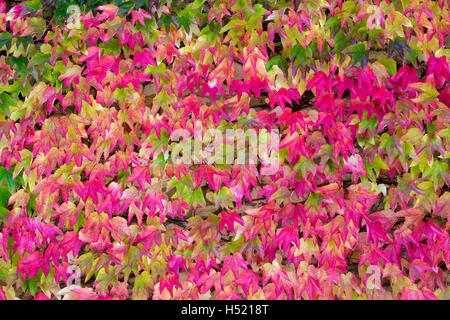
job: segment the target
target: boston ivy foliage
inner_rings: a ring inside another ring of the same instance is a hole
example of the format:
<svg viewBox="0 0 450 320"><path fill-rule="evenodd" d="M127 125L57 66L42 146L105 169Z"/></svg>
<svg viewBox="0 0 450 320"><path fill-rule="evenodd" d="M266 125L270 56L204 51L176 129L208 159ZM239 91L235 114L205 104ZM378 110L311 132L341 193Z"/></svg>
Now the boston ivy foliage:
<svg viewBox="0 0 450 320"><path fill-rule="evenodd" d="M449 153L450 62L450 2L445 0L301 1L200 0L190 1L84 1L36 0L20 2L0 0L0 299L151 299L449 299L450 230ZM175 147L183 142L170 139L173 132L182 128L194 133L198 122L203 129L277 128L280 132L279 171L264 177L260 165L174 164L167 160Z"/></svg>

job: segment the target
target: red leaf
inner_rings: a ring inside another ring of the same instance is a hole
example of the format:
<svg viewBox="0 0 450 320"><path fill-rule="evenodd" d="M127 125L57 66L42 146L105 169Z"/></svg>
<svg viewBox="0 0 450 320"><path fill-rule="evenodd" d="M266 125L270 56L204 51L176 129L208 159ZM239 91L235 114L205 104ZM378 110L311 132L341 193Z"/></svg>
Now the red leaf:
<svg viewBox="0 0 450 320"><path fill-rule="evenodd" d="M99 7L96 9L103 11L97 18L98 21L102 21L108 18L112 21L116 17L117 11L118 13L119 8L112 4L108 4Z"/></svg>
<svg viewBox="0 0 450 320"><path fill-rule="evenodd" d="M239 253L234 253L233 255L227 256L223 259L223 267L221 273L223 277L230 269L233 272L235 279L239 279L239 268L246 270L248 269L246 264L241 254Z"/></svg>
<svg viewBox="0 0 450 320"><path fill-rule="evenodd" d="M234 224L234 222L237 222L243 226L244 222L242 218L233 210L230 210L226 211L222 211L221 214L221 219L219 225L219 230L223 230L224 226L226 225L231 232L235 233Z"/></svg>
<svg viewBox="0 0 450 320"><path fill-rule="evenodd" d="M22 280L25 280L27 278L34 278L41 267L46 277L49 271L49 265L45 264L43 256L41 252L37 251L32 254L22 259L19 263L17 267L17 271L16 273L18 277L21 272L22 276Z"/></svg>

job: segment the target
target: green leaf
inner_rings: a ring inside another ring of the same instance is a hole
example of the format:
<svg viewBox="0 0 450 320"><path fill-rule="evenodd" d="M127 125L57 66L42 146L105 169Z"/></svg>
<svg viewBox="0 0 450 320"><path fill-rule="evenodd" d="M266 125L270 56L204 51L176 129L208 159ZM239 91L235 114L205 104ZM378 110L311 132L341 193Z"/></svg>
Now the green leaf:
<svg viewBox="0 0 450 320"><path fill-rule="evenodd" d="M434 186L435 190L446 181L446 178L448 174L449 170L448 164L445 162L438 161L434 161L431 167L424 171L423 176L423 178L428 178L426 177L432 176L434 182Z"/></svg>
<svg viewBox="0 0 450 320"><path fill-rule="evenodd" d="M22 74L28 72L28 64L29 62L27 57L21 56L17 57L17 58L12 56L11 58L10 56L10 66L15 69Z"/></svg>
<svg viewBox="0 0 450 320"><path fill-rule="evenodd" d="M277 55L269 60L265 65L266 71L270 71L273 66L276 65L285 73L288 67L286 60L279 55Z"/></svg>
<svg viewBox="0 0 450 320"><path fill-rule="evenodd" d="M30 289L30 293L34 296L36 295L37 287L39 281L37 276L34 278L28 279L28 288Z"/></svg>
<svg viewBox="0 0 450 320"><path fill-rule="evenodd" d="M248 8L248 4L246 0L237 0L233 3L236 3L232 6L232 10L235 11L243 11L247 9Z"/></svg>
<svg viewBox="0 0 450 320"><path fill-rule="evenodd" d="M0 183L4 181L6 181L10 189L9 190L12 194L14 191L14 183L12 177L13 172L14 168L12 166L9 170L5 170L7 169L3 167L0 167Z"/></svg>
<svg viewBox="0 0 450 320"><path fill-rule="evenodd" d="M178 15L177 18L178 21L181 26L189 33L190 27L189 29L190 23L194 22L194 18L188 10L183 10L183 12Z"/></svg>
<svg viewBox="0 0 450 320"><path fill-rule="evenodd" d="M133 9L134 5L134 1L124 1L126 2L119 1L122 2L118 6L119 8L118 15L122 15L122 14L130 12Z"/></svg>
<svg viewBox="0 0 450 320"><path fill-rule="evenodd" d="M11 195L11 193L8 188L4 186L0 186L0 207L7 207L8 201Z"/></svg>
<svg viewBox="0 0 450 320"><path fill-rule="evenodd" d="M233 194L226 186L222 186L217 195L215 200L216 202L216 206L219 206L223 208L229 208L233 206L233 200L235 199Z"/></svg>
<svg viewBox="0 0 450 320"><path fill-rule="evenodd" d="M46 22L43 18L39 17L32 17L34 18L30 18L29 21L35 28L34 29L38 34L40 36L43 34L46 28Z"/></svg>
<svg viewBox="0 0 450 320"><path fill-rule="evenodd" d="M197 206L199 205L204 206L206 205L206 202L204 197L203 192L201 188L197 188L193 191L191 201L192 199L192 205Z"/></svg>
<svg viewBox="0 0 450 320"><path fill-rule="evenodd" d="M242 235L238 240L229 242L228 245L229 250L230 248L231 253L235 253L236 252L241 248L244 241L244 237Z"/></svg>
<svg viewBox="0 0 450 320"><path fill-rule="evenodd" d="M6 32L2 32L1 34L0 32L0 50L5 46L9 46L11 43L12 37L10 33Z"/></svg>
<svg viewBox="0 0 450 320"><path fill-rule="evenodd" d="M35 13L40 9L42 8L42 4L41 1L37 0L33 0L31 1L26 1L21 3L21 6L27 9L27 12L34 13Z"/></svg>
<svg viewBox="0 0 450 320"><path fill-rule="evenodd" d="M35 54L29 63L28 67L33 67L38 65L42 65L47 62L49 61L50 55L41 53L42 52L39 52Z"/></svg>
<svg viewBox="0 0 450 320"><path fill-rule="evenodd" d="M121 52L121 45L119 40L115 38L111 38L107 43L101 43L99 46L99 48L101 48L105 50L105 54L113 55L117 55L118 52Z"/></svg>
<svg viewBox="0 0 450 320"><path fill-rule="evenodd" d="M1 93L0 96L0 111L4 113L4 114L8 116L9 114L9 106L11 106L15 105L14 100L6 93Z"/></svg>
<svg viewBox="0 0 450 320"><path fill-rule="evenodd" d="M325 29L333 29L335 27L339 27L341 23L341 19L338 15L334 15L328 19L327 20L325 24Z"/></svg>
<svg viewBox="0 0 450 320"><path fill-rule="evenodd" d="M389 170L389 168L385 162L380 158L378 154L375 154L374 159L372 165L373 169L374 168L385 170Z"/></svg>
<svg viewBox="0 0 450 320"><path fill-rule="evenodd" d="M396 63L393 59L385 57L381 57L378 61L383 65L387 68L386 69L391 76L397 73L397 67Z"/></svg>
<svg viewBox="0 0 450 320"><path fill-rule="evenodd" d="M362 69L363 67L364 69L367 64L368 60L368 55L369 51L367 49L365 44L363 43L358 43L348 48L348 52L354 55L350 67L352 67L359 62L361 63Z"/></svg>
<svg viewBox="0 0 450 320"><path fill-rule="evenodd" d="M78 215L76 222L73 227L73 229L75 232L79 232L77 231L86 224L85 215L83 211L81 211Z"/></svg>
<svg viewBox="0 0 450 320"><path fill-rule="evenodd" d="M339 52L343 50L347 47L348 47L349 39L345 34L343 30L341 28L336 34L334 38L333 39L333 47L334 51Z"/></svg>

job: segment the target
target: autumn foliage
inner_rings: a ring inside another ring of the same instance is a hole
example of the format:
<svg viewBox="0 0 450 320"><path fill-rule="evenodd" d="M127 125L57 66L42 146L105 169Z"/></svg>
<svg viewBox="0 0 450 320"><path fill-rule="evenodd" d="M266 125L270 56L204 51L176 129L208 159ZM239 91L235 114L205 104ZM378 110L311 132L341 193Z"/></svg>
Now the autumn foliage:
<svg viewBox="0 0 450 320"><path fill-rule="evenodd" d="M0 299L449 299L450 216L450 111L450 2L445 0L384 0L362 1L319 0L299 1L202 0L188 1L72 1L35 0L22 2L0 1ZM261 164L172 163L169 155L184 141L171 139L174 131L183 128L194 135L200 129L279 129L279 167L275 174L263 175Z"/></svg>

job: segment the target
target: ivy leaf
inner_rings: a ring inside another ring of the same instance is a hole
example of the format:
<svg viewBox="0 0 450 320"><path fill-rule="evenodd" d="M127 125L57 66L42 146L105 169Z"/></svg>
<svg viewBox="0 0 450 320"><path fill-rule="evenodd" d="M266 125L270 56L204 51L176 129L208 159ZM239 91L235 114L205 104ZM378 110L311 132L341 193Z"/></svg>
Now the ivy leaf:
<svg viewBox="0 0 450 320"><path fill-rule="evenodd" d="M203 197L203 192L201 188L197 188L192 192L191 203L193 208L195 211L198 207L200 205L204 207L206 206L206 202L204 196Z"/></svg>
<svg viewBox="0 0 450 320"><path fill-rule="evenodd" d="M4 186L0 186L0 207L6 208L8 205L8 201L11 195L11 194L10 190L6 187Z"/></svg>
<svg viewBox="0 0 450 320"><path fill-rule="evenodd" d="M12 37L13 36L9 33L7 32L3 32L1 33L0 34L0 48L1 50L4 46L9 47L11 43Z"/></svg>
<svg viewBox="0 0 450 320"><path fill-rule="evenodd" d="M266 69L266 71L270 71L271 69L274 65L278 66L285 74L288 66L286 60L279 55L272 57L268 62L267 62L265 67Z"/></svg>
<svg viewBox="0 0 450 320"><path fill-rule="evenodd" d="M219 225L219 230L223 230L225 224L232 233L236 232L235 231L234 224L236 222L242 225L243 227L244 223L244 220L233 210L228 210L226 211L222 211L221 214L221 219Z"/></svg>
<svg viewBox="0 0 450 320"><path fill-rule="evenodd" d="M405 39L403 38L396 38L395 40L389 43L388 47L389 57L392 57L394 51L397 51L401 58L405 60L405 56L404 51L406 51L411 54L411 50L406 43Z"/></svg>
<svg viewBox="0 0 450 320"><path fill-rule="evenodd" d="M0 183L4 181L6 181L6 182L9 187L9 191L12 193L16 192L15 191L14 183L13 180L12 175L13 177L13 169L15 169L11 167L8 171L5 167L0 167Z"/></svg>
<svg viewBox="0 0 450 320"><path fill-rule="evenodd" d="M42 7L41 1L37 0L33 0L31 1L27 1L20 3L20 6L25 9L23 14L22 15L29 13L30 13L33 15L34 15L38 12L37 11L41 9Z"/></svg>
<svg viewBox="0 0 450 320"><path fill-rule="evenodd" d="M9 107L15 105L14 100L6 93L1 93L0 96L0 111L2 112L7 116L9 116Z"/></svg>
<svg viewBox="0 0 450 320"><path fill-rule="evenodd" d="M227 256L225 257L223 261L224 261L223 267L221 272L223 276L226 275L229 270L231 270L235 278L235 279L239 279L239 269L241 269L245 271L248 270L247 265L244 260L241 254L239 253L234 253L233 255Z"/></svg>
<svg viewBox="0 0 450 320"><path fill-rule="evenodd" d="M347 49L349 53L353 55L352 62L350 66L351 67L352 67L359 62L361 63L361 66L364 70L367 65L368 61L369 51L364 43L359 43L352 46Z"/></svg>
<svg viewBox="0 0 450 320"><path fill-rule="evenodd" d="M386 69L391 76L397 73L397 67L396 63L393 59L385 57L380 57L382 58L378 59L379 62L386 67Z"/></svg>

